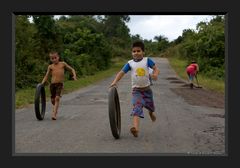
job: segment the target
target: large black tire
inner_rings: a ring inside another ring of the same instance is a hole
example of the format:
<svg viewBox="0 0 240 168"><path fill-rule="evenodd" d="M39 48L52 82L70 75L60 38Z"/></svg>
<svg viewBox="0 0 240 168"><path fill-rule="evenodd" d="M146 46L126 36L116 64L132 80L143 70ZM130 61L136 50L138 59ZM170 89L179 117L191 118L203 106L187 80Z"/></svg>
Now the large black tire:
<svg viewBox="0 0 240 168"><path fill-rule="evenodd" d="M121 113L119 99L118 93L116 87L111 87L109 91L108 100L109 117L111 130L113 135L115 139L119 139L120 138L121 126Z"/></svg>
<svg viewBox="0 0 240 168"><path fill-rule="evenodd" d="M43 120L45 115L46 104L46 100L45 89L43 84L39 83L38 85L37 83L35 94L34 104L35 108L35 114L37 119L39 120Z"/></svg>

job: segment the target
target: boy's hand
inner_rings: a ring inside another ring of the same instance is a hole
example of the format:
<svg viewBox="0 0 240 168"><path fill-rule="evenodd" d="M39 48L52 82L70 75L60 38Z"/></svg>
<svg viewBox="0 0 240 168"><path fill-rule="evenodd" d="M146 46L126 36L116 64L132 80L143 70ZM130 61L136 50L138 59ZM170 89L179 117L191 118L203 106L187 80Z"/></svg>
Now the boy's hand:
<svg viewBox="0 0 240 168"><path fill-rule="evenodd" d="M43 82L40 83L45 86L46 86L50 83L47 81Z"/></svg>
<svg viewBox="0 0 240 168"><path fill-rule="evenodd" d="M110 91L111 87L117 87L116 83L113 83L109 86L108 91Z"/></svg>
<svg viewBox="0 0 240 168"><path fill-rule="evenodd" d="M154 74L151 74L151 78L156 81L158 78L158 76Z"/></svg>
<svg viewBox="0 0 240 168"><path fill-rule="evenodd" d="M109 87L110 88L114 86L117 86L116 83L112 83Z"/></svg>
<svg viewBox="0 0 240 168"><path fill-rule="evenodd" d="M77 80L76 76L73 76L73 80Z"/></svg>

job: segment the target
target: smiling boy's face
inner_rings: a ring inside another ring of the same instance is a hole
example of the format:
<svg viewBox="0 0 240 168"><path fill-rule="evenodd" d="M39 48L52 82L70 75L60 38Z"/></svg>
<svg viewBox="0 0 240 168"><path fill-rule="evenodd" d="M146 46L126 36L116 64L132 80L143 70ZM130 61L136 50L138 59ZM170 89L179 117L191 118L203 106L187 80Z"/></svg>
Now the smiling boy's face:
<svg viewBox="0 0 240 168"><path fill-rule="evenodd" d="M132 53L133 59L134 59L138 60L143 58L144 54L143 49L142 51L141 47L133 47L132 49Z"/></svg>
<svg viewBox="0 0 240 168"><path fill-rule="evenodd" d="M59 62L59 57L57 53L53 53L49 55L50 57L50 61L55 64Z"/></svg>

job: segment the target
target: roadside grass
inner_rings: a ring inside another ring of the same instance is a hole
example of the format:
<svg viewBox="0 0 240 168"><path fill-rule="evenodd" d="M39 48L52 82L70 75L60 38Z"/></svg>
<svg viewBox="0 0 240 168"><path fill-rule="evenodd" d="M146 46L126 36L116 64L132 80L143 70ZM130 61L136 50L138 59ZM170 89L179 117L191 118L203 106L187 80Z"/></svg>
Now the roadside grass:
<svg viewBox="0 0 240 168"><path fill-rule="evenodd" d="M95 83L113 75L117 73L122 67L126 60L122 59L114 59L111 68L107 70L98 72L91 76L82 77L77 79L77 81L65 81L64 83L64 87L63 94L65 94L79 89ZM22 108L34 103L35 89L36 88L26 88L28 89L23 89L16 92L15 95L15 108ZM45 87L46 95L47 102L50 98L50 94L49 85L48 85Z"/></svg>
<svg viewBox="0 0 240 168"><path fill-rule="evenodd" d="M220 80L215 80L205 76L202 74L201 73L201 68L200 66L200 71L198 75L197 74L198 83L200 84L198 85L203 87L220 93L225 93L225 85L224 81ZM188 81L188 77L185 71L187 63L187 61L179 59L176 57L168 57L169 62L172 67L178 75L180 77L183 79ZM196 79L195 78L194 83L197 85Z"/></svg>

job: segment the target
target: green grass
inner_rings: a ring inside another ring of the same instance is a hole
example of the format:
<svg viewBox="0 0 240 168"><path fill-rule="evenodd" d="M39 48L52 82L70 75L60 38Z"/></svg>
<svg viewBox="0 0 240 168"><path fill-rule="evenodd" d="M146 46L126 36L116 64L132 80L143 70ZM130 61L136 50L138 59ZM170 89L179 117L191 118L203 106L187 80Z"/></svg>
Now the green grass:
<svg viewBox="0 0 240 168"><path fill-rule="evenodd" d="M225 85L224 81L220 80L215 80L205 76L202 74L201 73L201 68L200 66L200 71L197 77L198 79L199 85L204 87L205 88L218 92L223 93L224 95L225 91ZM179 58L173 57L168 57L170 64L175 71L178 75L180 77L185 80L188 80L188 77L185 71L186 65L187 65L187 61L178 59ZM194 83L197 84L196 80L194 80Z"/></svg>
<svg viewBox="0 0 240 168"><path fill-rule="evenodd" d="M104 71L97 72L95 75L83 77L84 78L78 78L77 81L65 81L64 84L64 89L63 94L65 94L73 91L87 86L91 84L93 84L103 79L111 76L117 73L122 67L126 60L120 59L115 59L114 62L113 66L109 69ZM16 92L15 95L15 107L18 108L22 108L34 103L35 89L36 88L26 88L28 89L23 89ZM45 87L47 101L50 97L50 94L49 85Z"/></svg>

